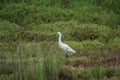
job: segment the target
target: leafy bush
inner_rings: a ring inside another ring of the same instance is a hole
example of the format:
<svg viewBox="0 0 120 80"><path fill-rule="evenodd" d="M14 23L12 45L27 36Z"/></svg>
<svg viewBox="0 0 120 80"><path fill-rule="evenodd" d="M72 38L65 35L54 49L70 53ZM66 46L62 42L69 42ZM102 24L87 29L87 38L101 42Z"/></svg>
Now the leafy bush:
<svg viewBox="0 0 120 80"><path fill-rule="evenodd" d="M18 24L23 26L23 24L25 24L34 23L39 24L44 22L45 23L53 22L61 20L70 20L71 18L70 16L72 15L70 10L66 10L65 8L65 10L52 8L42 7L38 7L33 5L29 6L25 4L17 3L19 4L9 4L4 7L0 12L1 19L5 19L11 21L9 22L14 22Z"/></svg>
<svg viewBox="0 0 120 80"><path fill-rule="evenodd" d="M119 33L120 33L118 30L113 30L110 28L105 26L101 26L94 24L80 24L72 21L68 22L62 22L62 21L52 24L47 24L35 25L35 24L27 26L28 27L19 27L19 26L15 24L11 24L10 22L5 21L1 21L0 34L1 41L7 41L7 42L20 40L33 41L33 40L38 41L44 41L42 40L52 41L54 40L55 42L58 38L56 37L58 37L56 33L56 32L61 31L63 35L62 37L63 41L65 36L65 40L69 41L72 40L80 41L87 40L99 40L101 42L107 43L113 39L117 37L120 37ZM15 33L17 34L14 34Z"/></svg>
<svg viewBox="0 0 120 80"><path fill-rule="evenodd" d="M18 25L10 23L11 22L5 21L0 21L0 41L4 42L4 41L8 42L13 41L15 41L19 39L20 35L19 34L21 33L19 33L22 28L21 29Z"/></svg>
<svg viewBox="0 0 120 80"><path fill-rule="evenodd" d="M120 14L120 4L119 6L120 2L120 1L110 0L111 1L107 0L104 0L101 5L106 8L108 8L108 9L113 11L118 14Z"/></svg>
<svg viewBox="0 0 120 80"><path fill-rule="evenodd" d="M61 22L57 22L53 24L48 24L34 25L34 24L29 26L29 30L28 32L24 32L24 34L23 38L29 38L34 39L38 41L41 40L39 41L44 40L57 40L58 35L57 37L56 32L61 31L63 35L62 38L64 40L68 41L72 40L70 41L74 40L78 41L89 40L97 40L101 42L107 43L113 39L117 37L120 37L119 32L120 31L116 30L110 28L106 26L102 26L95 24L80 24L76 22L72 21L67 22L59 21ZM29 34L31 35L28 35Z"/></svg>
<svg viewBox="0 0 120 80"><path fill-rule="evenodd" d="M2 19L5 19L11 21L9 22L14 22L21 25L22 24L24 24L24 20L27 15L32 13L35 12L36 12L36 8L33 6L28 6L25 4L17 3L19 4L8 4L0 11L0 15Z"/></svg>
<svg viewBox="0 0 120 80"><path fill-rule="evenodd" d="M74 19L78 20L78 21L83 23L88 22L99 24L102 24L112 26L110 27L118 25L118 21L120 21L116 18L118 17L114 12L110 12L106 9L101 8L103 7L92 6L86 7L87 6L83 6L78 8L74 11L75 13L75 14L73 18Z"/></svg>
<svg viewBox="0 0 120 80"><path fill-rule="evenodd" d="M68 43L70 45L71 45L77 49L86 50L90 50L95 48L99 48L103 46L104 44L96 40L87 40L85 41L79 42L71 41L65 42Z"/></svg>
<svg viewBox="0 0 120 80"><path fill-rule="evenodd" d="M46 23L50 23L60 21L68 21L73 20L86 23L90 22L93 23L99 24L103 24L111 26L115 26L119 24L119 15L117 15L113 12L108 11L107 9L103 9L102 7L94 5L91 4L93 4L92 1L85 0L87 1L78 1L62 0L56 1L52 0L48 1L47 0L43 1L39 0L41 1L32 1L30 5L26 3L12 3L4 5L5 6L1 8L0 12L1 20L7 20L11 22L14 22L20 25L25 27L27 25L33 23L37 24ZM68 5L73 7L69 8L71 7L67 8L59 7L56 6L60 5L63 4L65 6L66 6ZM77 4L78 6L76 7L72 4ZM81 6L78 5L82 4L81 5ZM40 5L37 5L38 4ZM85 5L82 5L83 4ZM87 5L89 6L86 6Z"/></svg>
<svg viewBox="0 0 120 80"><path fill-rule="evenodd" d="M88 40L95 40L96 39L102 42L105 42L106 43L118 36L119 36L119 34L114 32L116 31L111 29L111 28L104 26L100 26L93 24L95 25L89 24L85 25L87 24L83 25L85 24L78 26L77 26L72 29L71 30L71 35L73 38L74 36L77 41Z"/></svg>

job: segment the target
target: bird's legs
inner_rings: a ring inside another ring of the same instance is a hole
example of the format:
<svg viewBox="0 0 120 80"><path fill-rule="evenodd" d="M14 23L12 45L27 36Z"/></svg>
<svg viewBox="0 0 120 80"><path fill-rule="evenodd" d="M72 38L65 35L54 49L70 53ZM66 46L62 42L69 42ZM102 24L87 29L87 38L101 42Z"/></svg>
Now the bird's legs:
<svg viewBox="0 0 120 80"><path fill-rule="evenodd" d="M65 58L68 58L68 54L64 55L67 57Z"/></svg>

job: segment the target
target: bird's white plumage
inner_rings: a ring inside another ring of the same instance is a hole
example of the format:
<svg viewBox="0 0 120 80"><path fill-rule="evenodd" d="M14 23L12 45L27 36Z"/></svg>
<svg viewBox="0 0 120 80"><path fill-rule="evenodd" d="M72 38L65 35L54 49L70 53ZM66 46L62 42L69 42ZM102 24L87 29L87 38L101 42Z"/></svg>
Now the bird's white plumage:
<svg viewBox="0 0 120 80"><path fill-rule="evenodd" d="M72 53L76 53L76 51L74 50L68 45L62 42L61 39L62 35L61 32L57 32L58 36L59 34L58 44L59 42L59 47L67 53L68 52Z"/></svg>

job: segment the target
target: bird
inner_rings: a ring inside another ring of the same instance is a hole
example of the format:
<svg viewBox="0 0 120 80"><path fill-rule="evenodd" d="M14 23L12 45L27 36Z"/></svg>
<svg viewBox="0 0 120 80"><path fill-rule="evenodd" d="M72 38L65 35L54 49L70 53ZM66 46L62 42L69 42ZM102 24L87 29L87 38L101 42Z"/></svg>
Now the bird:
<svg viewBox="0 0 120 80"><path fill-rule="evenodd" d="M62 37L62 33L61 32L57 32L57 35L59 35L58 40L59 47L64 51L66 52L64 53L73 53L73 54L77 52L74 50L68 45L62 42L61 37ZM65 56L68 57L68 55Z"/></svg>

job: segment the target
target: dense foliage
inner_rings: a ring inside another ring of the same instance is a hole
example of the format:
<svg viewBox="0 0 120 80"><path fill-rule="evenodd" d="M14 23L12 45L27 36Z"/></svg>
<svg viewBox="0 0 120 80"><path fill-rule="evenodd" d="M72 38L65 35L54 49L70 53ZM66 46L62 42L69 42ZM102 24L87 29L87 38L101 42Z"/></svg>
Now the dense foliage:
<svg viewBox="0 0 120 80"><path fill-rule="evenodd" d="M0 80L6 80L10 79L15 80L59 80L59 78L63 77L63 80L66 78L70 80L118 80L120 77L120 69L118 69L120 64L120 19L120 0L1 0L0 3ZM63 35L62 38L63 41L73 47L77 52L74 56L70 56L67 60L64 56L63 52L58 49L57 43L58 37L55 33L61 31Z"/></svg>

